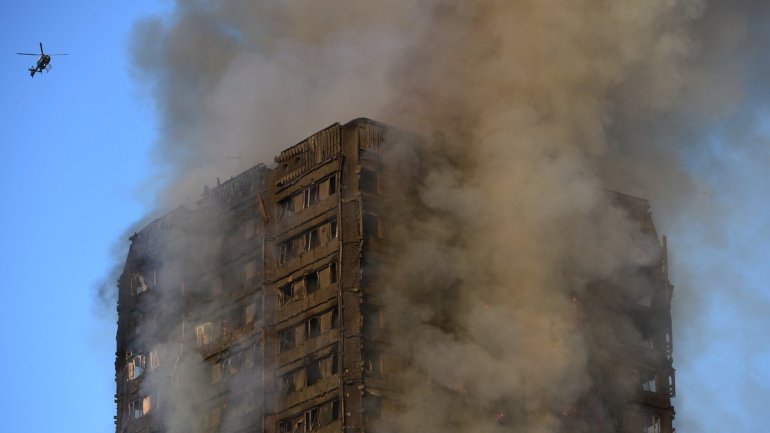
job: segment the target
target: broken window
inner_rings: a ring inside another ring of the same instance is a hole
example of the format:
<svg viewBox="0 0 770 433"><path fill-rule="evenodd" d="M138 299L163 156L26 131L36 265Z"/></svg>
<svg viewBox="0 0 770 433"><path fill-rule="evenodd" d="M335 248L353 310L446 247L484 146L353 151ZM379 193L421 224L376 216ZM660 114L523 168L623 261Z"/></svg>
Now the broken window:
<svg viewBox="0 0 770 433"><path fill-rule="evenodd" d="M150 413L152 406L152 401L150 396L146 396L146 397L129 402L129 413L132 419L138 419L143 417Z"/></svg>
<svg viewBox="0 0 770 433"><path fill-rule="evenodd" d="M337 354L335 353L331 355L312 362L307 366L307 375L308 385L315 383L319 380L327 378L337 373ZM314 380L311 381L311 374Z"/></svg>
<svg viewBox="0 0 770 433"><path fill-rule="evenodd" d="M323 378L321 368L321 360L314 360L305 367L306 375L307 386L313 385Z"/></svg>
<svg viewBox="0 0 770 433"><path fill-rule="evenodd" d="M318 413L319 425L322 427L332 423L333 421L338 419L338 400L333 400L323 404L318 407Z"/></svg>
<svg viewBox="0 0 770 433"><path fill-rule="evenodd" d="M318 429L320 425L318 413L318 407L315 407L305 412L305 424L306 432L311 431Z"/></svg>
<svg viewBox="0 0 770 433"><path fill-rule="evenodd" d="M362 168L360 175L360 191L368 193L376 194L380 193L379 188L378 175L374 172L366 168Z"/></svg>
<svg viewBox="0 0 770 433"><path fill-rule="evenodd" d="M305 276L306 294L310 294L314 292L318 289L318 272L311 272Z"/></svg>
<svg viewBox="0 0 770 433"><path fill-rule="evenodd" d="M286 374L281 377L281 384L284 395L297 391L302 388L303 384L302 377L303 370L299 369Z"/></svg>
<svg viewBox="0 0 770 433"><path fill-rule="evenodd" d="M142 375L144 370L145 364L145 357L142 355L134 355L129 361L127 365L128 371L128 380L130 381L136 379Z"/></svg>
<svg viewBox="0 0 770 433"><path fill-rule="evenodd" d="M661 420L659 415L647 413L643 415L643 433L661 433Z"/></svg>
<svg viewBox="0 0 770 433"><path fill-rule="evenodd" d="M295 343L294 328L292 327L280 332L279 333L279 353L287 351L295 347Z"/></svg>
<svg viewBox="0 0 770 433"><path fill-rule="evenodd" d="M306 322L306 330L305 334L307 339L311 339L316 337L321 334L320 318L317 316L309 318Z"/></svg>
<svg viewBox="0 0 770 433"><path fill-rule="evenodd" d="M147 285L142 275L137 273L132 275L130 279L130 291L131 295L137 295L146 291L147 289Z"/></svg>
<svg viewBox="0 0 770 433"><path fill-rule="evenodd" d="M278 220L282 219L292 215L293 213L293 201L291 197L287 197L279 202L279 211Z"/></svg>
<svg viewBox="0 0 770 433"><path fill-rule="evenodd" d="M281 433L293 433L293 424L292 420L285 420L278 423L278 432Z"/></svg>
<svg viewBox="0 0 770 433"><path fill-rule="evenodd" d="M653 393L657 392L657 374L652 371L641 371L640 376L643 390L649 392L653 392Z"/></svg>
<svg viewBox="0 0 770 433"><path fill-rule="evenodd" d="M291 283L279 287L278 294L278 305L281 306L288 304L294 300L294 296L293 287Z"/></svg>
<svg viewBox="0 0 770 433"><path fill-rule="evenodd" d="M292 287L293 299L296 300L303 298L306 294L306 287L304 278L292 283Z"/></svg>
<svg viewBox="0 0 770 433"><path fill-rule="evenodd" d="M195 327L196 336L197 340L197 346L200 347L207 345L211 342L212 326L211 322L207 322L202 324Z"/></svg>

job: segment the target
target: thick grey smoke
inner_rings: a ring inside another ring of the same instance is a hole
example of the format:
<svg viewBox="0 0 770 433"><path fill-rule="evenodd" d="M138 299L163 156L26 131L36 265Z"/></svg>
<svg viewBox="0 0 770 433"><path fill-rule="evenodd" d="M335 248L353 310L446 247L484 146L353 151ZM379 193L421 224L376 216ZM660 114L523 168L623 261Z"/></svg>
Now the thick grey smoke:
<svg viewBox="0 0 770 433"><path fill-rule="evenodd" d="M708 161L711 150L702 148L708 124L735 119L737 106L764 95L748 95L745 82L754 83L752 56L765 29L756 26L756 16L767 16L766 5L753 1L717 2L694 0L609 1L483 0L463 3L435 0L372 2L267 1L225 0L207 2L178 0L171 17L148 19L137 25L133 48L139 79L148 81L163 117L157 157L168 186L159 199L159 208L167 209L197 197L203 185L271 158L282 149L330 123L367 115L423 134L442 133L428 144L417 187L404 195L415 200L395 204L400 214L421 218L422 224L394 228L393 239L405 239L398 269L386 283L389 321L410 337L396 343L394 350L414 366L405 372L404 408L390 417L393 431L493 431L500 423L483 412L491 407L503 411L526 399L528 431L560 432L559 414L592 388L587 359L592 336L576 331L573 298L584 294L590 281L617 279L630 269L656 261L632 222L606 199L605 189L619 190L650 198L664 227L681 228L679 215L703 211L702 231L718 233L723 209L708 200L691 199L709 185L683 163L694 154ZM603 431L611 421L597 416L595 425L581 426L580 431ZM431 386L408 376L431 378ZM168 423L179 428L180 417Z"/></svg>

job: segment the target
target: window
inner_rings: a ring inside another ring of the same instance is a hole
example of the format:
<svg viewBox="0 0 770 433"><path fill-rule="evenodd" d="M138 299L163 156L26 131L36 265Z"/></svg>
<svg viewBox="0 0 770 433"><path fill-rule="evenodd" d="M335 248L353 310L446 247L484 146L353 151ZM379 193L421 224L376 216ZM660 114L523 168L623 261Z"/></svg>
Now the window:
<svg viewBox="0 0 770 433"><path fill-rule="evenodd" d="M284 395L286 395L299 389L300 389L302 384L298 382L298 376L301 370L296 370L286 374L281 378L281 385Z"/></svg>
<svg viewBox="0 0 770 433"><path fill-rule="evenodd" d="M302 191L304 195L303 206L304 208L308 208L314 206L318 201L319 193L319 189L318 185L314 185Z"/></svg>
<svg viewBox="0 0 770 433"><path fill-rule="evenodd" d="M640 373L642 388L644 391L656 393L657 391L657 373L650 371L642 371Z"/></svg>
<svg viewBox="0 0 770 433"><path fill-rule="evenodd" d="M285 420L278 423L278 432L281 433L294 433L293 426L293 420Z"/></svg>
<svg viewBox="0 0 770 433"><path fill-rule="evenodd" d="M291 240L279 244L278 264L283 264L287 262L292 257L293 253L293 245Z"/></svg>
<svg viewBox="0 0 770 433"><path fill-rule="evenodd" d="M304 240L305 251L310 251L316 247L320 244L319 235L319 229L315 228L308 231L303 234Z"/></svg>
<svg viewBox="0 0 770 433"><path fill-rule="evenodd" d="M197 341L197 346L200 347L207 345L211 342L212 326L211 322L206 322L206 323L196 326L195 329Z"/></svg>
<svg viewBox="0 0 770 433"><path fill-rule="evenodd" d="M279 335L279 353L282 353L291 349L295 347L294 328L292 327L280 332Z"/></svg>
<svg viewBox="0 0 770 433"><path fill-rule="evenodd" d="M311 272L305 276L305 280L306 294L310 294L314 292L318 289L318 272Z"/></svg>
<svg viewBox="0 0 770 433"><path fill-rule="evenodd" d="M673 372L669 372L667 376L668 376L668 393L670 397L675 397L675 381L674 374Z"/></svg>
<svg viewBox="0 0 770 433"><path fill-rule="evenodd" d="M364 237L384 238L384 234L381 219L377 215L366 213L364 213L363 218L363 223Z"/></svg>
<svg viewBox="0 0 770 433"><path fill-rule="evenodd" d="M319 288L325 288L336 282L337 277L336 268L336 263L332 262L331 264L321 269L317 272Z"/></svg>
<svg viewBox="0 0 770 433"><path fill-rule="evenodd" d="M294 300L294 296L293 287L291 283L289 283L282 286L278 288L278 306L282 306L287 304Z"/></svg>
<svg viewBox="0 0 770 433"><path fill-rule="evenodd" d="M137 295L146 291L148 287L142 275L140 274L133 274L130 279L130 291L131 295Z"/></svg>
<svg viewBox="0 0 770 433"><path fill-rule="evenodd" d="M321 334L321 324L320 317L314 316L306 321L306 339L311 339L316 337Z"/></svg>
<svg viewBox="0 0 770 433"><path fill-rule="evenodd" d="M306 375L307 386L313 385L319 381L323 378L321 370L320 360L314 360L305 367Z"/></svg>
<svg viewBox="0 0 770 433"><path fill-rule="evenodd" d="M319 201L325 200L332 195L336 193L336 177L337 176L333 175L325 179L320 182L318 187L319 195Z"/></svg>
<svg viewBox="0 0 770 433"><path fill-rule="evenodd" d="M337 329L339 325L339 316L338 309L335 307L331 312L331 324L330 329Z"/></svg>
<svg viewBox="0 0 770 433"><path fill-rule="evenodd" d="M305 425L306 431L312 431L316 429L320 428L318 413L318 406L305 412Z"/></svg>
<svg viewBox="0 0 770 433"><path fill-rule="evenodd" d="M287 197L279 202L279 207L280 207L278 219L282 219L287 217L293 215L294 211L292 197Z"/></svg>
<svg viewBox="0 0 770 433"><path fill-rule="evenodd" d="M659 415L655 414L650 414L648 413L643 415L643 433L661 433L661 420Z"/></svg>
<svg viewBox="0 0 770 433"><path fill-rule="evenodd" d="M145 357L142 355L134 355L129 361L127 365L128 379L129 381L134 380L141 376L143 373L145 365Z"/></svg>
<svg viewBox="0 0 770 433"><path fill-rule="evenodd" d="M150 396L146 396L146 397L129 402L129 416L134 419L138 419L143 417L150 413L152 406L152 400Z"/></svg>
<svg viewBox="0 0 770 433"><path fill-rule="evenodd" d="M648 349L655 349L654 339L652 334L648 332L647 333L642 335L642 346Z"/></svg>

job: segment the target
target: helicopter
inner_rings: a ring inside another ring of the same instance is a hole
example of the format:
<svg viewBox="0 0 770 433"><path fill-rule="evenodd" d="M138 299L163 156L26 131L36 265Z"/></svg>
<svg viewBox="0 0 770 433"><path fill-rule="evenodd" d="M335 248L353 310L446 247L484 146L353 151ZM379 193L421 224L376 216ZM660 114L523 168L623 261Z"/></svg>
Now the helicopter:
<svg viewBox="0 0 770 433"><path fill-rule="evenodd" d="M47 54L44 52L42 42L39 43L40 49L40 54L34 53L15 53L21 55L28 55L39 56L36 63L36 66L29 68L30 76L34 77L35 73L38 72L42 73L44 69L46 72L50 71L51 66L49 65L52 55L70 55L67 53Z"/></svg>

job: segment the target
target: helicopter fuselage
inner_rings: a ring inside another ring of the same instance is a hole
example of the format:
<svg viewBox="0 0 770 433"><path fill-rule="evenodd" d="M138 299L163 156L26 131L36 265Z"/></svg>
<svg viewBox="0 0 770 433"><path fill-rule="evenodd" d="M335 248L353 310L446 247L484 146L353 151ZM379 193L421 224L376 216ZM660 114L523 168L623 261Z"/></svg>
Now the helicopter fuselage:
<svg viewBox="0 0 770 433"><path fill-rule="evenodd" d="M49 55L43 54L38 59L36 68L38 72L41 72L47 67L51 60Z"/></svg>

